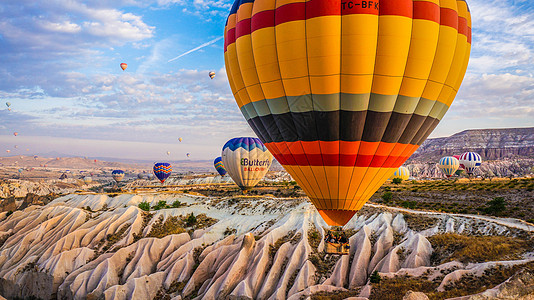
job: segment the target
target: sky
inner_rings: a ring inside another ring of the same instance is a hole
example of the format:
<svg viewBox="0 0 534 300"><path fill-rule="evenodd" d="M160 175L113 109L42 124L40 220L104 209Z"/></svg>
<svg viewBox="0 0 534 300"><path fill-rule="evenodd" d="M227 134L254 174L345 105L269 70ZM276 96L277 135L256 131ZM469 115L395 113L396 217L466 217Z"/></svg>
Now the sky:
<svg viewBox="0 0 534 300"><path fill-rule="evenodd" d="M224 65L222 37L226 18L232 2L224 0L46 0L2 0L0 4L0 125L0 156L38 154L53 152L80 156L159 160L183 160L189 152L192 160L212 159L220 155L221 148L228 139L239 136L255 136L238 109L229 87ZM469 66L460 91L448 112L430 137L448 136L466 129L520 127L534 126L534 2L529 0L502 1L468 0L473 19L472 48ZM129 67L123 72L118 65L124 61ZM208 71L216 71L215 79L209 80ZM6 109L5 102L11 102L11 112Z"/></svg>

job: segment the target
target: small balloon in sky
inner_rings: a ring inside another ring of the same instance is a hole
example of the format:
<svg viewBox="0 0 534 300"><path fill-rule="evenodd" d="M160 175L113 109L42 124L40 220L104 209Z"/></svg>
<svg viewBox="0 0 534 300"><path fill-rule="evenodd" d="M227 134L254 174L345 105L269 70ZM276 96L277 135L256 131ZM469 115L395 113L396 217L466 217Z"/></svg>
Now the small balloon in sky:
<svg viewBox="0 0 534 300"><path fill-rule="evenodd" d="M15 137L16 136L18 135L18 132L15 132L13 133Z"/></svg>
<svg viewBox="0 0 534 300"><path fill-rule="evenodd" d="M11 106L11 103L10 102L6 102L6 106L9 107Z"/></svg>
<svg viewBox="0 0 534 300"><path fill-rule="evenodd" d="M170 155L170 151L165 152L168 154L166 155Z"/></svg>
<svg viewBox="0 0 534 300"><path fill-rule="evenodd" d="M128 65L125 63L121 63L120 66L123 71L127 68Z"/></svg>
<svg viewBox="0 0 534 300"><path fill-rule="evenodd" d="M179 137L178 141L179 139L179 142L182 142L183 139L181 138L183 137Z"/></svg>
<svg viewBox="0 0 534 300"><path fill-rule="evenodd" d="M190 153L186 153L186 156L189 157L190 157Z"/></svg>
<svg viewBox="0 0 534 300"><path fill-rule="evenodd" d="M214 71L210 71L209 74L210 79L214 79L215 75L216 75Z"/></svg>

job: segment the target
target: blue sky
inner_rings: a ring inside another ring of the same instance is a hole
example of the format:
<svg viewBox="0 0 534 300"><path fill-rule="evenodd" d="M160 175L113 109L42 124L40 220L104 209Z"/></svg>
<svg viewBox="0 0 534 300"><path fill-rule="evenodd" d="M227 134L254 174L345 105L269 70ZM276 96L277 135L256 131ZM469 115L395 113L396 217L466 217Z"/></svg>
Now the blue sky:
<svg viewBox="0 0 534 300"><path fill-rule="evenodd" d="M174 60L176 57L222 36L227 13L231 5L231 1L195 0L94 0L90 1L68 0L5 0L0 3L0 102L0 155L44 153L52 151L83 156L101 156L146 159L184 159L187 152L191 153L191 159L211 159L219 155L222 145L232 137L253 135L237 107L231 94L224 69L223 40L219 40ZM534 126L534 4L530 1L497 1L469 0L473 21L473 44L470 63L463 85L451 108L432 136L447 136L466 129ZM207 73L212 70L217 73L216 79L210 80ZM118 65L123 61L129 64L124 73ZM11 102L11 113L3 105L7 101Z"/></svg>

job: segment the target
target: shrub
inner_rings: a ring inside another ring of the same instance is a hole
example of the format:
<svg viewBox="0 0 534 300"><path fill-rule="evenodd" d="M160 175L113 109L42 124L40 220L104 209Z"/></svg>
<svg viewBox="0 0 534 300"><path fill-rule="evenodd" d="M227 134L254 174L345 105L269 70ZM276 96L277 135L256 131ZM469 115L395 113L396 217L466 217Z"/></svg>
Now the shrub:
<svg viewBox="0 0 534 300"><path fill-rule="evenodd" d="M179 201L177 200L173 202L172 205L173 208L178 208L182 206L182 203Z"/></svg>
<svg viewBox="0 0 534 300"><path fill-rule="evenodd" d="M401 204L402 207L406 208L413 209L417 207L417 202L415 201L403 201Z"/></svg>
<svg viewBox="0 0 534 300"><path fill-rule="evenodd" d="M152 209L157 210L167 208L168 206L166 202L167 201L161 200L153 207L152 208Z"/></svg>
<svg viewBox="0 0 534 300"><path fill-rule="evenodd" d="M504 198L502 197L495 197L494 199L486 203L486 206L483 211L488 214L495 215L497 216L502 214L506 209L506 202Z"/></svg>
<svg viewBox="0 0 534 300"><path fill-rule="evenodd" d="M397 184L397 185L401 183L402 181L402 179L397 177L392 179L392 183Z"/></svg>
<svg viewBox="0 0 534 300"><path fill-rule="evenodd" d="M374 271L370 277L370 282L374 284L376 284L380 283L381 279L380 275L379 275L378 271Z"/></svg>
<svg viewBox="0 0 534 300"><path fill-rule="evenodd" d="M381 197L385 202L389 202L392 198L393 197L393 193L389 191L387 192L385 192Z"/></svg>
<svg viewBox="0 0 534 300"><path fill-rule="evenodd" d="M138 207L143 210L146 211L150 211L150 204L147 202L143 202L139 203Z"/></svg>
<svg viewBox="0 0 534 300"><path fill-rule="evenodd" d="M192 226L196 224L197 220L193 213L192 213L187 217L186 224L188 226Z"/></svg>

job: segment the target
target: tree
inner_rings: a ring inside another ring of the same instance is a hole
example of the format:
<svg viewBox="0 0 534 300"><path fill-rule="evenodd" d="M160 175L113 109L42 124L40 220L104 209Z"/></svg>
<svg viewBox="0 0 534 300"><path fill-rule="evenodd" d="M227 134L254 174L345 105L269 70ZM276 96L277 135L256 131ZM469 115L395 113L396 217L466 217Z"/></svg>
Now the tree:
<svg viewBox="0 0 534 300"><path fill-rule="evenodd" d="M402 181L402 179L397 177L392 179L392 183L396 184L400 184Z"/></svg>
<svg viewBox="0 0 534 300"><path fill-rule="evenodd" d="M374 271L370 277L370 282L374 284L378 284L381 280L381 276L379 275L378 271Z"/></svg>
<svg viewBox="0 0 534 300"><path fill-rule="evenodd" d="M194 226L192 225L196 224L197 220L193 213L189 214L191 215L188 215L186 222L187 226Z"/></svg>
<svg viewBox="0 0 534 300"><path fill-rule="evenodd" d="M494 215L498 216L503 214L503 213L506 209L506 202L504 198L502 197L495 197L494 199L486 203L486 207L484 209L484 213Z"/></svg>

